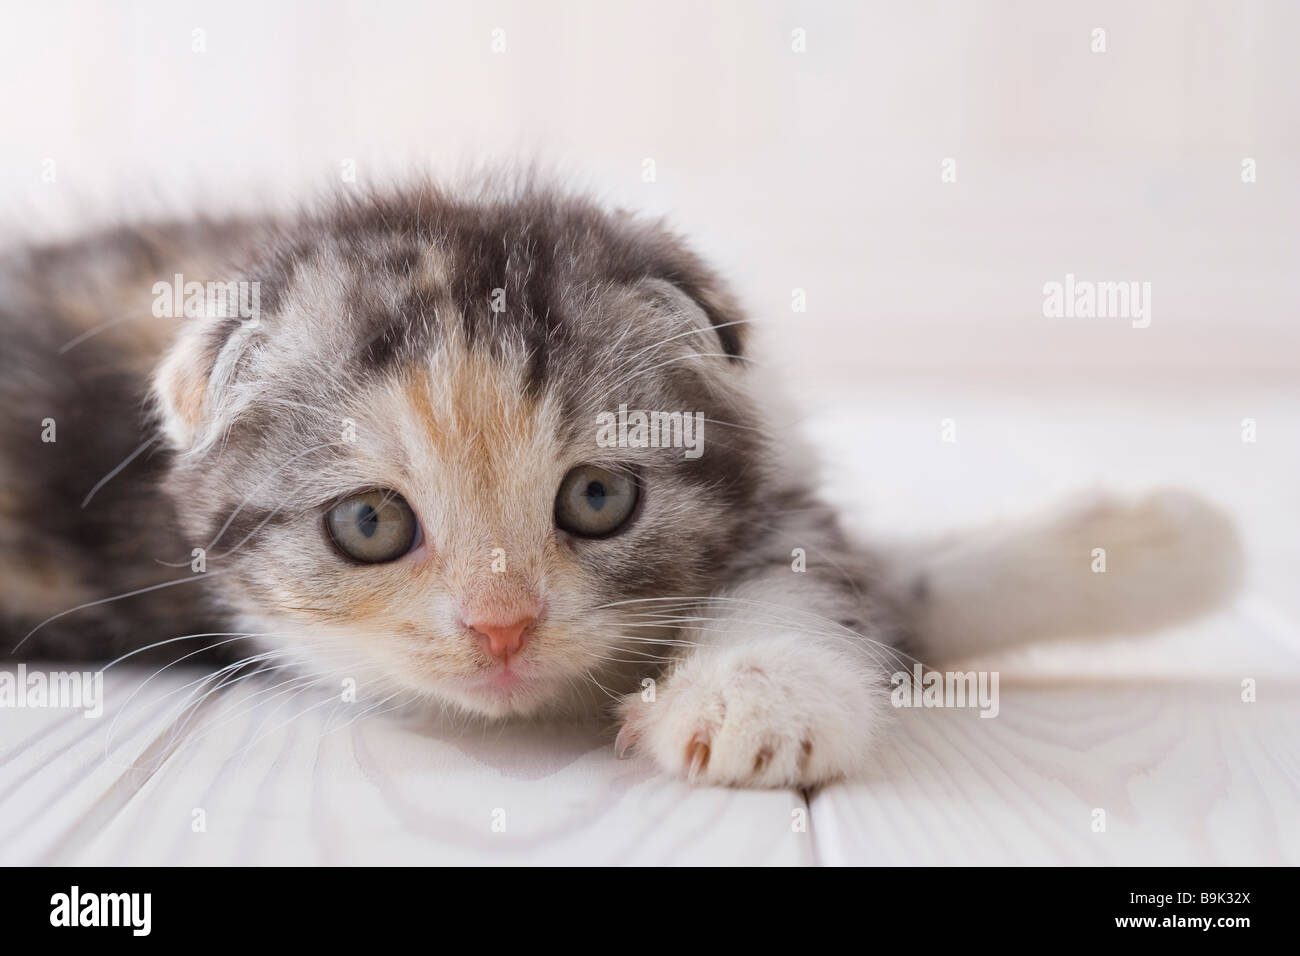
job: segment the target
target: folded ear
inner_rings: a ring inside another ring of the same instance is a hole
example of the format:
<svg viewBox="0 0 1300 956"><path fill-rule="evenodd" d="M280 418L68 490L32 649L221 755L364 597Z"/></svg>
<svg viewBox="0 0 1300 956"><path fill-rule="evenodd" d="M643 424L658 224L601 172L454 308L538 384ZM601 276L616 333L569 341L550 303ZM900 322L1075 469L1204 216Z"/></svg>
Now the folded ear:
<svg viewBox="0 0 1300 956"><path fill-rule="evenodd" d="M152 387L152 395L163 433L174 450L181 452L190 451L204 444L218 415L216 406L221 383L230 377L234 364L253 329L238 321L227 317L205 317L184 319L185 326L155 372Z"/></svg>
<svg viewBox="0 0 1300 956"><path fill-rule="evenodd" d="M628 281L638 280L647 288L669 286L688 299L714 329L717 341L730 360L738 364L743 362L748 320L738 302L723 280L663 221L645 221L630 213L621 213L618 220L628 231L620 238L625 241L610 243L619 270Z"/></svg>
<svg viewBox="0 0 1300 956"><path fill-rule="evenodd" d="M714 352L719 346L731 362L743 361L742 345L744 338L742 331L746 322L738 306L729 294L713 286L701 285L691 287L661 278L648 278L640 281L634 287L636 294L658 314L669 317L681 326L683 344L702 352ZM689 336L690 326L699 330L697 335Z"/></svg>
<svg viewBox="0 0 1300 956"><path fill-rule="evenodd" d="M162 430L170 445L177 451L188 450L201 423L211 365L205 361L203 337L186 328L172 346L155 372L152 391Z"/></svg>

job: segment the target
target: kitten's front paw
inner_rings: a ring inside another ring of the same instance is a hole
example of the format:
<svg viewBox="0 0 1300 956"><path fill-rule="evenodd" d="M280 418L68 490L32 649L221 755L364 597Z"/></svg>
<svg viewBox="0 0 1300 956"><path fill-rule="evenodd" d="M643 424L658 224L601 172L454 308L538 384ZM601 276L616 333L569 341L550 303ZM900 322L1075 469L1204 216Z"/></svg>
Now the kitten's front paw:
<svg viewBox="0 0 1300 956"><path fill-rule="evenodd" d="M863 663L793 637L748 647L701 649L682 661L651 695L630 695L621 703L622 726L616 744L620 754L632 747L654 759L663 769L696 783L753 787L810 787L854 774L864 766L876 731L883 721L888 696L875 673Z"/></svg>

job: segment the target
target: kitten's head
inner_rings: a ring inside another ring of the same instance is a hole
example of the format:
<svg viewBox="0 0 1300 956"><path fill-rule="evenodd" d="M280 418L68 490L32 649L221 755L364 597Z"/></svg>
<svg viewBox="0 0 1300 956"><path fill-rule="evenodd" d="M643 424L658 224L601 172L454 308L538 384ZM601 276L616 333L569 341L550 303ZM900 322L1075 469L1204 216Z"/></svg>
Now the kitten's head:
<svg viewBox="0 0 1300 956"><path fill-rule="evenodd" d="M523 713L565 700L600 677L648 674L665 646L644 641L670 633L653 625L676 606L644 600L707 594L741 551L762 470L756 414L746 396L740 313L712 274L665 229L573 199L527 190L505 198L457 199L423 186L412 192L351 202L287 223L277 244L244 278L258 282L258 319L193 318L158 371L155 388L164 431L175 452L168 485L182 516L187 548L200 547L226 601L272 643L305 649L318 667L380 687L420 692L484 715ZM637 447L641 411L663 413L647 431L678 447Z"/></svg>

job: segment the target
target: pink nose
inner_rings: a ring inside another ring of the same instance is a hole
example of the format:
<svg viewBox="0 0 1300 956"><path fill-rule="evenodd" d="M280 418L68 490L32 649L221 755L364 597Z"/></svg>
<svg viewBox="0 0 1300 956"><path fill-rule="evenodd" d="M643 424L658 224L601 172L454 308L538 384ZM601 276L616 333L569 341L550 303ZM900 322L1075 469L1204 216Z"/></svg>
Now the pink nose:
<svg viewBox="0 0 1300 956"><path fill-rule="evenodd" d="M485 622L467 622L467 626L482 638L485 649L494 657L507 661L510 656L518 654L524 646L526 634L536 621L534 616L526 616L506 625L501 625Z"/></svg>

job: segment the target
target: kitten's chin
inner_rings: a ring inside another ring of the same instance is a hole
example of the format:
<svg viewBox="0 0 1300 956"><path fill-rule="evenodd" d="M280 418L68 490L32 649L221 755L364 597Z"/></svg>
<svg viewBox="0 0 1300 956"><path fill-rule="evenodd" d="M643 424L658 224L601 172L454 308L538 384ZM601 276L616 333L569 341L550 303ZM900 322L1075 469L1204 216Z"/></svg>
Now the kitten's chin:
<svg viewBox="0 0 1300 956"><path fill-rule="evenodd" d="M498 671L479 677L442 683L439 688L441 694L466 711L492 718L503 718L535 714L555 703L553 690L543 681L522 676L512 671Z"/></svg>

